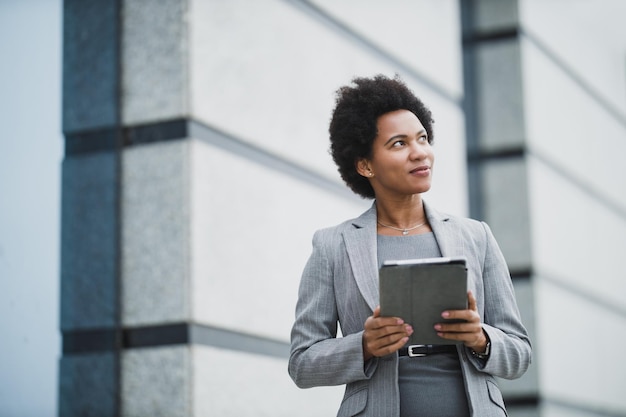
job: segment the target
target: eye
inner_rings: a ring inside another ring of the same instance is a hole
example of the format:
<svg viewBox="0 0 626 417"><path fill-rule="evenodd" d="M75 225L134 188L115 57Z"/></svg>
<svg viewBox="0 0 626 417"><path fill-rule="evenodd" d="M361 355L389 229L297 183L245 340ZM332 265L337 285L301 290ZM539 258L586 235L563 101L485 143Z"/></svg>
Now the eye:
<svg viewBox="0 0 626 417"><path fill-rule="evenodd" d="M426 142L428 141L428 137L425 133L424 135L420 136L418 140L421 142Z"/></svg>
<svg viewBox="0 0 626 417"><path fill-rule="evenodd" d="M398 140L394 142L393 141L392 147L399 148L397 147L401 147L405 145L405 141L403 140Z"/></svg>

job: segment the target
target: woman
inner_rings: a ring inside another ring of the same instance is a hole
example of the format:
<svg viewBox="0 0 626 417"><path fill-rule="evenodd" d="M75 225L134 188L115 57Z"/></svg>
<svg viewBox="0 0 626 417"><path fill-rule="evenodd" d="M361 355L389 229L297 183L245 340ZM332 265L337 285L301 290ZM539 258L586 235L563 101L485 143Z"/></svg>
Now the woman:
<svg viewBox="0 0 626 417"><path fill-rule="evenodd" d="M521 322L507 265L488 226L484 222L444 215L425 203L420 195L430 189L434 163L432 120L431 113L399 78L391 79L380 75L373 78L356 78L353 85L340 88L330 127L331 152L343 179L353 191L363 197L375 200L371 208L357 218L315 233L312 252L302 275L292 334L289 373L299 388L348 384L338 415L385 417L425 416L484 417L506 415L505 406L493 376L511 379L521 377L531 362L531 348L528 333ZM439 337L461 342L457 345L437 345L429 347L425 356L412 357L406 344L413 328L398 317L381 317L378 305L378 271L384 260L463 256L468 260L468 309L441 312L444 319L464 319L463 323L435 325ZM337 337L339 324L343 337Z"/></svg>

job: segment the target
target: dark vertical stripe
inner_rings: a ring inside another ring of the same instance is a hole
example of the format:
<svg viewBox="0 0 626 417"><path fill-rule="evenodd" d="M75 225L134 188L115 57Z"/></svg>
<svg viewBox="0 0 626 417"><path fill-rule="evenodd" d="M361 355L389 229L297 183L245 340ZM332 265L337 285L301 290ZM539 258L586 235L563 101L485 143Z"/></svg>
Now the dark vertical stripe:
<svg viewBox="0 0 626 417"><path fill-rule="evenodd" d="M467 151L468 186L470 216L477 219L484 219L483 200L483 192L481 178L481 164L474 155L479 154L478 131L478 105L476 79L476 69L474 43L465 41L462 46L464 94L462 106L465 117L465 131ZM461 35L463 39L471 39L474 35L474 17L473 2L469 0L460 0L461 24Z"/></svg>
<svg viewBox="0 0 626 417"><path fill-rule="evenodd" d="M122 322L122 258L123 254L122 247L122 229L123 225L122 212L123 160L124 136L122 126L123 105L122 100L122 71L123 67L122 56L123 28L123 0L115 0L116 16L116 23L115 54L117 61L115 102L115 162L116 166L115 185L115 268L114 292L116 305L115 310L114 348L115 384L115 401L114 410L116 417L122 417L122 357L123 345Z"/></svg>

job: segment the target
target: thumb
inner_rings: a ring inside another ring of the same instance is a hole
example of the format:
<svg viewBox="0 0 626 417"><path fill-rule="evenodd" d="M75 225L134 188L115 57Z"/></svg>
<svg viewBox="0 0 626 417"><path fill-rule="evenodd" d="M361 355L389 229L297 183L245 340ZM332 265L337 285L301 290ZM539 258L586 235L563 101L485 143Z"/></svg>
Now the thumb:
<svg viewBox="0 0 626 417"><path fill-rule="evenodd" d="M477 305L476 300L471 290L469 291L468 292L468 309L471 310L477 311Z"/></svg>

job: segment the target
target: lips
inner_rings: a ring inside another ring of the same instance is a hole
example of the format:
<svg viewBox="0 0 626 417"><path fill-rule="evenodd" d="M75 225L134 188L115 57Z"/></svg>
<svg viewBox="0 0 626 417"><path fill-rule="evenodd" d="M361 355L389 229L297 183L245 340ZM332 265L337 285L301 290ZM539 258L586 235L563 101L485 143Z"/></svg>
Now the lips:
<svg viewBox="0 0 626 417"><path fill-rule="evenodd" d="M415 168L409 172L412 174L415 175L428 175L430 172L430 167L428 166L422 166Z"/></svg>

